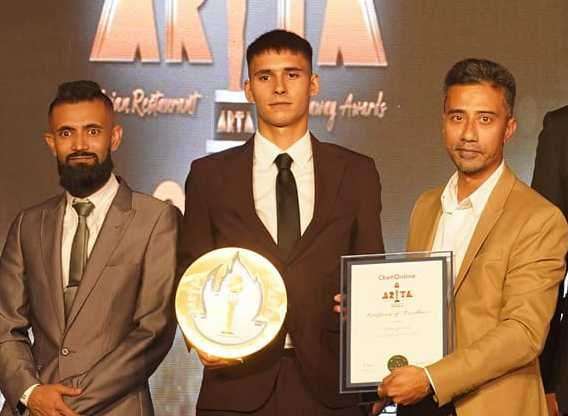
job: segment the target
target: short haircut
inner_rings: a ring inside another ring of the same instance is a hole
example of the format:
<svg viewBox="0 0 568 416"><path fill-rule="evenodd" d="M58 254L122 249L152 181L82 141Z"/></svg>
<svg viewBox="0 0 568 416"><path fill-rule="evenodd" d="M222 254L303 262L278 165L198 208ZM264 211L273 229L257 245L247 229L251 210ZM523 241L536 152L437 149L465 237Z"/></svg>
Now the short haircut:
<svg viewBox="0 0 568 416"><path fill-rule="evenodd" d="M312 63L313 51L309 42L300 36L292 32L280 29L276 29L263 34L253 41L248 47L246 53L247 64L249 68L254 57L270 51L274 51L278 53L285 51L289 51L296 54L301 54L308 60L310 72L312 68Z"/></svg>
<svg viewBox="0 0 568 416"><path fill-rule="evenodd" d="M113 109L113 104L109 97L103 93L98 83L88 80L79 80L62 83L58 87L57 92L55 97L49 106L48 115L51 116L53 110L57 105L69 103L77 103L87 101L100 100L112 113Z"/></svg>
<svg viewBox="0 0 568 416"><path fill-rule="evenodd" d="M445 78L444 87L444 94L446 100L449 87L456 85L466 85L487 83L494 87L500 88L504 95L506 104L509 111L509 115L513 115L516 93L516 85L515 80L511 72L503 66L490 60L470 58L458 62L449 70Z"/></svg>

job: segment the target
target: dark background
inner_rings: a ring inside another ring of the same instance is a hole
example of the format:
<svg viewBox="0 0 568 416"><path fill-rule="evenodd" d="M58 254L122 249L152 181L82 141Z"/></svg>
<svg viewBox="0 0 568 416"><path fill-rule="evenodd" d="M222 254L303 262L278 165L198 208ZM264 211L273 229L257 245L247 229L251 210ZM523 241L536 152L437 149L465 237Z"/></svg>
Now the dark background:
<svg viewBox="0 0 568 416"><path fill-rule="evenodd" d="M404 249L409 213L416 198L423 190L445 183L453 171L440 140L441 87L445 72L458 60L468 57L484 57L500 62L512 71L518 82L517 113L519 128L513 141L506 148L506 159L523 180L530 181L537 138L545 112L568 103L568 2L561 0L484 0L473 2L466 0L374 0L388 61L388 67L315 67L322 80L321 98L342 102L350 91L360 100L375 100L379 91L383 90L388 109L384 118L355 119L337 118L333 132L325 130L325 121L314 119L311 127L316 136L372 156L381 174L384 234L388 252ZM175 115L141 118L131 115L119 115L126 132L122 147L114 156L117 171L137 190L152 193L161 182L171 180L182 186L191 160L206 154L206 141L213 138L214 91L228 87L225 0L207 0L199 10L214 59L213 64L123 63L88 62L104 0L56 0L38 1L22 0L17 2L3 2L0 15L1 39L0 90L3 96L0 109L0 248L3 244L9 225L19 210L39 202L60 191L54 160L41 139L47 124L46 111L58 83L74 79L95 79L107 90L128 96L134 88L143 88L147 93L159 90L169 97L183 96L198 90L203 96L194 116ZM159 415L191 415L200 378L199 367L193 356L188 360L182 341L178 339L172 352L153 380L154 396ZM276 0L249 0L246 29L247 44L262 32L276 27ZM326 0L306 0L305 35L312 44L317 55ZM162 58L164 54L165 0L154 0L156 24Z"/></svg>

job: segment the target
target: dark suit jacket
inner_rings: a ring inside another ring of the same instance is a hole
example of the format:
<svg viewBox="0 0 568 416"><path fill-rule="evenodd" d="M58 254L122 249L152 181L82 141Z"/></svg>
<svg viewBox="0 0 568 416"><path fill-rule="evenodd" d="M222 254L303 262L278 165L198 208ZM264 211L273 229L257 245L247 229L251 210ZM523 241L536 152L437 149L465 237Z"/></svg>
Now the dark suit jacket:
<svg viewBox="0 0 568 416"><path fill-rule="evenodd" d="M289 303L286 324L279 338L263 351L246 360L243 365L219 370L205 370L198 408L219 410L250 411L257 409L265 402L272 392L279 369L279 359L283 351L284 334L288 331L293 339L302 374L315 397L326 406L333 408L352 406L359 400L355 395L339 395L338 380L339 319L332 309L334 294L339 293L340 255L384 252L380 222L380 181L372 159L332 144L322 143L312 137L315 178L315 203L313 219L289 257L285 258L256 214L253 199L252 174L254 139L241 146L194 161L186 183L186 206L180 251L181 264L184 268L204 253L217 248L235 246L253 250L268 258L282 274L287 290Z"/></svg>
<svg viewBox="0 0 568 416"><path fill-rule="evenodd" d="M7 399L1 416L17 414L18 401L25 390L32 384L60 383L84 389L80 396L66 399L72 409L83 415L154 415L147 381L170 348L175 332L175 322L173 310L173 292L176 286L176 247L179 213L174 207L148 196L131 191L123 181L109 210L89 259L69 317L65 321L61 269L61 240L66 196L61 195L21 212L11 226L0 262L0 389ZM34 336L33 345L27 335L30 326Z"/></svg>
<svg viewBox="0 0 568 416"><path fill-rule="evenodd" d="M564 215L568 218L568 106L545 114L543 129L539 135L532 186L536 190L561 209ZM559 292L556 311L551 323L551 327L545 348L540 361L543 380L546 392L555 392L559 395L558 399L562 411L568 413L568 322L565 318L561 323L561 315L567 313L566 304L562 288ZM561 288L565 287L562 283Z"/></svg>

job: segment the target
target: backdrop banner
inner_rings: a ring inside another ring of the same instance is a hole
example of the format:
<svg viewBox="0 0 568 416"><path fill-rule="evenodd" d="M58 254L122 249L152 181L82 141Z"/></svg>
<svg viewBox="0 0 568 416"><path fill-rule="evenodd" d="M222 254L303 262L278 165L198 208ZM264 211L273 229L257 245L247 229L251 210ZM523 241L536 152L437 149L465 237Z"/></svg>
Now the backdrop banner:
<svg viewBox="0 0 568 416"><path fill-rule="evenodd" d="M530 182L538 132L545 112L568 102L568 2L562 0L520 1L415 0L411 1L365 0L61 0L36 2L4 2L0 16L2 30L0 84L3 97L0 114L0 248L4 243L9 225L19 211L59 192L56 164L41 137L47 126L47 108L60 82L78 79L97 80L113 101L125 134L121 149L113 155L117 171L135 189L167 199L183 209L184 183L192 159L242 143L255 131L255 108L245 100L241 84L248 77L244 50L260 33L282 27L306 37L314 46L314 71L321 76L321 93L310 102L311 129L320 140L333 142L373 157L382 178L383 234L389 252L404 249L410 210L421 191L445 183L454 170L440 140L443 77L456 61L469 57L485 57L503 64L513 72L518 82L517 116L520 124L514 140L506 148L506 159L521 178ZM158 416L193 415L202 372L196 357L189 355L179 335L171 352L151 381Z"/></svg>

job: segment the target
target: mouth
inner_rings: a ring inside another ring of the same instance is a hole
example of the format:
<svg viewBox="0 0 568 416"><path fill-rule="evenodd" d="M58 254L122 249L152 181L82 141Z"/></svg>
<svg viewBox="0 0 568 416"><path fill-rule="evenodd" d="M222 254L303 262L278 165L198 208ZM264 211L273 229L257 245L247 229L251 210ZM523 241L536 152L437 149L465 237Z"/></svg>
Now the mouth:
<svg viewBox="0 0 568 416"><path fill-rule="evenodd" d="M280 108L288 106L292 104L293 103L285 102L277 102L269 104L271 108Z"/></svg>
<svg viewBox="0 0 568 416"><path fill-rule="evenodd" d="M456 148L455 150L462 159L473 159L482 153L479 151L474 149L462 148Z"/></svg>
<svg viewBox="0 0 568 416"><path fill-rule="evenodd" d="M77 154L75 155L69 155L66 159L67 163L70 164L90 164L97 161L97 156L93 154Z"/></svg>
<svg viewBox="0 0 568 416"><path fill-rule="evenodd" d="M78 156L76 157L72 157L67 160L71 162L74 161L78 162L94 160L94 157L90 156Z"/></svg>

